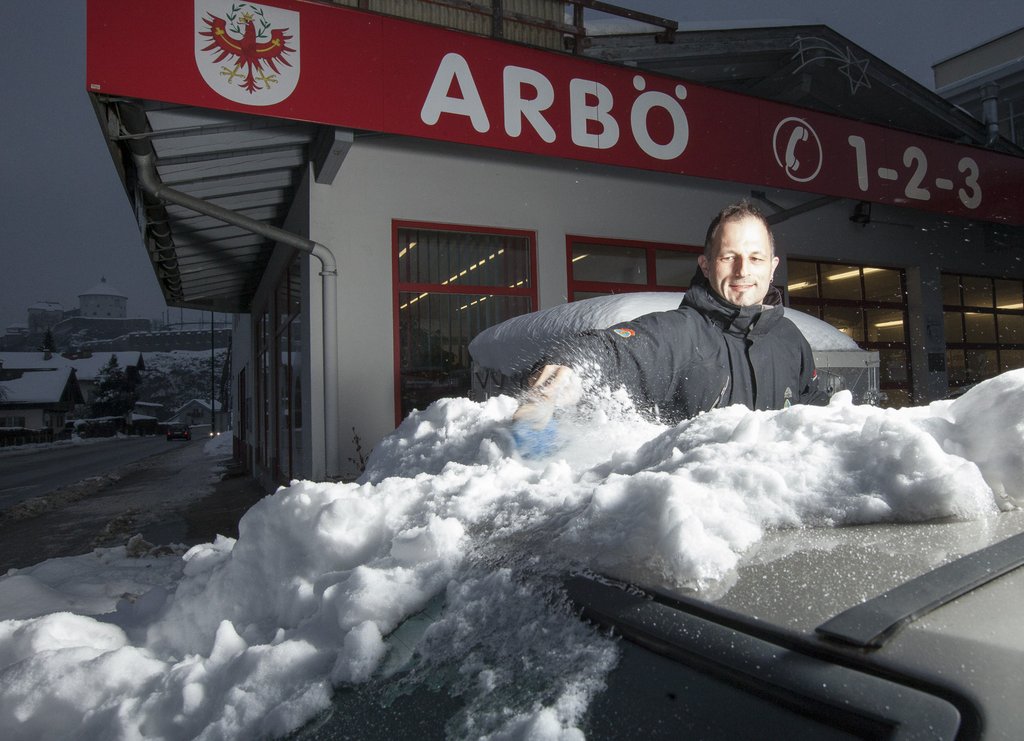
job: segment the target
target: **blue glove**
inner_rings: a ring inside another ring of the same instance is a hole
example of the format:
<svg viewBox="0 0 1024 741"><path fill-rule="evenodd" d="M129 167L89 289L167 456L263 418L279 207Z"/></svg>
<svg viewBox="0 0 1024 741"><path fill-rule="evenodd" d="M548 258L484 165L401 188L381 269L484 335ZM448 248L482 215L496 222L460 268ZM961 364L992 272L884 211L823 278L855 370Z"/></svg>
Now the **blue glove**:
<svg viewBox="0 0 1024 741"><path fill-rule="evenodd" d="M525 458L539 458L544 457L556 451L561 446L558 437L558 429L555 420L551 417L543 427L536 427L526 421L521 420L512 423L512 435L521 456Z"/></svg>

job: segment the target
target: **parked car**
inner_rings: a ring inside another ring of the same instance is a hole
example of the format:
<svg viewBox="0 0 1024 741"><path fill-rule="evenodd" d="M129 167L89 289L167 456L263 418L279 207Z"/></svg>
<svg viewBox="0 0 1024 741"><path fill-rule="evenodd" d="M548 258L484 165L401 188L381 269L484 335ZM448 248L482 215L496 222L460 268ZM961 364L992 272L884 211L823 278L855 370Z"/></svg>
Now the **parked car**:
<svg viewBox="0 0 1024 741"><path fill-rule="evenodd" d="M189 426L185 424L173 424L166 427L166 438L168 441L177 439L184 440L191 440L191 431Z"/></svg>
<svg viewBox="0 0 1024 741"><path fill-rule="evenodd" d="M566 576L563 586L581 619L619 638L620 658L589 705L579 726L588 739L644 738L757 739L1024 739L1024 629L1024 509L970 521L807 528L771 532L744 560L733 578L707 592L640 586L589 573ZM446 737L464 702L446 689L451 677L422 675L413 689L394 690L395 676L339 688L332 710L295 735L300 739ZM442 606L408 619L388 641L407 645L426 629L404 630L410 623L430 623L444 611ZM536 687L518 686L516 693L536 691Z"/></svg>

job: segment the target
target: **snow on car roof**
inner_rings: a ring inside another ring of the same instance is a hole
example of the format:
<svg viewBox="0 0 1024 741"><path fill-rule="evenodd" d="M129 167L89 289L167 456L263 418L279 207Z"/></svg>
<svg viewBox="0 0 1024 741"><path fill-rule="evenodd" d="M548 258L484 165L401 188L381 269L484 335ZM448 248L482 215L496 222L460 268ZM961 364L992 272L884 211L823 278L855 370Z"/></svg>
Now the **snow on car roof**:
<svg viewBox="0 0 1024 741"><path fill-rule="evenodd" d="M561 339L591 329L606 328L648 313L673 310L680 305L685 292L639 292L586 299L514 317L480 332L469 345L469 352L477 364L510 375L528 369ZM803 312L787 307L784 315L793 321L815 351L855 351L860 349L854 340L828 324Z"/></svg>

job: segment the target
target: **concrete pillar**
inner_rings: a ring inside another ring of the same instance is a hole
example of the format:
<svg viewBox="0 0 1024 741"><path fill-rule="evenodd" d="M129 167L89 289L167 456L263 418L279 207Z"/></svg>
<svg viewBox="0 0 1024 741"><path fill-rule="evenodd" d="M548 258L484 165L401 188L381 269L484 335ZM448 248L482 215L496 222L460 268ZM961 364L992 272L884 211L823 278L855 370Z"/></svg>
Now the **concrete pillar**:
<svg viewBox="0 0 1024 741"><path fill-rule="evenodd" d="M911 370L915 404L920 404L943 398L948 392L948 378L946 368L946 348L944 334L944 318L942 304L941 272L938 266L914 266L906 269Z"/></svg>

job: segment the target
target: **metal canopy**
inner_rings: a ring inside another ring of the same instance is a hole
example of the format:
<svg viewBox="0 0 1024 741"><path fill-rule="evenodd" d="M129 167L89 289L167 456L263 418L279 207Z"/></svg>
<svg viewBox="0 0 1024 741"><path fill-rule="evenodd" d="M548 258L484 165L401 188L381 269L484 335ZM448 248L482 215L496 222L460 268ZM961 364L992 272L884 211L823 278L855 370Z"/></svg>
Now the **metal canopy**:
<svg viewBox="0 0 1024 741"><path fill-rule="evenodd" d="M275 246L268 239L182 207L154 202L137 188L129 151L142 147L151 148L159 177L165 185L274 227L282 227L299 185L307 170L310 146L321 127L305 123L145 101L130 101L93 96L115 159L137 213L145 243L167 305L231 313L246 313Z"/></svg>
<svg viewBox="0 0 1024 741"><path fill-rule="evenodd" d="M658 43L651 34L626 34L594 37L586 56L681 78L705 85L962 144L978 146L1018 156L1024 152L1004 138L991 143L984 124L826 26L814 25L724 30L677 31L675 44Z"/></svg>

